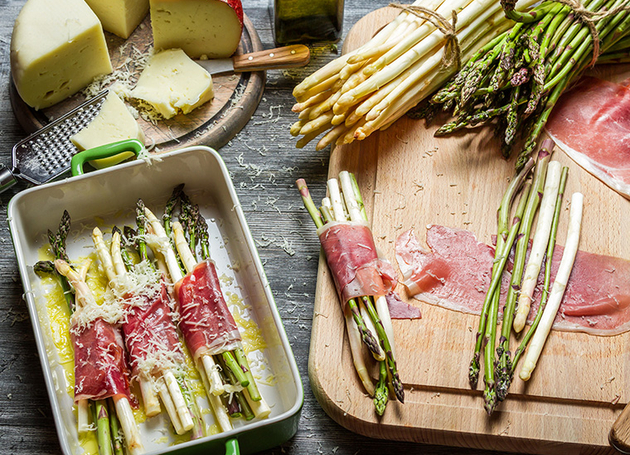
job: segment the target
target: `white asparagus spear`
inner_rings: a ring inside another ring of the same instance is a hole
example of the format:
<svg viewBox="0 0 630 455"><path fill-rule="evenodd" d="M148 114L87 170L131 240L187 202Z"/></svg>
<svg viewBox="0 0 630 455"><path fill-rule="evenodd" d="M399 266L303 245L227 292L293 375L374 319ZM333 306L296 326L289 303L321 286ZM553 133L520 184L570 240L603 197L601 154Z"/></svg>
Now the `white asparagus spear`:
<svg viewBox="0 0 630 455"><path fill-rule="evenodd" d="M527 265L525 269L524 277L521 285L517 308L513 324L513 328L517 333L522 331L525 326L533 298L533 294L538 278L544 255L548 245L558 192L562 167L560 163L556 161L551 161L548 166L545 182L544 191L539 211L537 224Z"/></svg>
<svg viewBox="0 0 630 455"><path fill-rule="evenodd" d="M77 407L77 427L79 433L85 433L93 430L93 428L90 424L89 419L89 403L87 399L83 399L78 402ZM80 278L84 281L86 280L88 269L92 262L89 258L88 260L84 261L78 271Z"/></svg>
<svg viewBox="0 0 630 455"><path fill-rule="evenodd" d="M577 252L579 243L583 208L583 195L579 192L572 195L569 221L568 232L562 259L540 322L532 338L531 343L526 355L523 366L519 374L520 378L525 381L530 379L532 373L535 368L551 328L564 294Z"/></svg>
<svg viewBox="0 0 630 455"><path fill-rule="evenodd" d="M167 265L172 282L175 283L179 281L183 276L178 264L177 258L171 246L163 226L160 221L152 212L152 211L145 207L145 214L153 232L156 238L149 236L147 239L147 243L154 252L158 252L163 255Z"/></svg>
<svg viewBox="0 0 630 455"><path fill-rule="evenodd" d="M194 425L193 419L179 385L172 371L167 370L162 373L162 377L175 406L182 428L184 432L191 430Z"/></svg>
<svg viewBox="0 0 630 455"><path fill-rule="evenodd" d="M163 377L158 380L158 392L164 406L170 418L171 423L176 433L181 435L186 431L183 427L176 409L176 407L170 394L167 386Z"/></svg>
<svg viewBox="0 0 630 455"><path fill-rule="evenodd" d="M87 399L81 399L77 404L77 426L79 434L85 433L90 431L94 428L89 424L89 404Z"/></svg>
<svg viewBox="0 0 630 455"><path fill-rule="evenodd" d="M330 201L332 206L333 215L336 221L343 222L347 220L346 214L342 200L341 194L337 179L329 179L327 183L329 194Z"/></svg>
<svg viewBox="0 0 630 455"><path fill-rule="evenodd" d="M139 431L130 403L126 397L120 397L118 398L114 398L116 413L125 437L126 446L132 455L139 454L144 452L144 448L141 440Z"/></svg>

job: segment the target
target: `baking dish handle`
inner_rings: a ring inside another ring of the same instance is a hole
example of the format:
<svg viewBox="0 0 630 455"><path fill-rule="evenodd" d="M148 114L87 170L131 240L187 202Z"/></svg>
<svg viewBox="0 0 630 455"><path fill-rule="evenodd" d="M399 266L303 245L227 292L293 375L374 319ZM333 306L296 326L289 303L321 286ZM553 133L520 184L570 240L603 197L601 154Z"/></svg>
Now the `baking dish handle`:
<svg viewBox="0 0 630 455"><path fill-rule="evenodd" d="M73 176L82 175L84 171L83 167L86 162L107 158L109 158L122 153L130 152L137 157L140 152L144 150L144 145L136 139L129 139L120 141L85 150L74 155L71 160L71 171Z"/></svg>
<svg viewBox="0 0 630 455"><path fill-rule="evenodd" d="M226 455L240 455L238 440L235 438L226 441Z"/></svg>

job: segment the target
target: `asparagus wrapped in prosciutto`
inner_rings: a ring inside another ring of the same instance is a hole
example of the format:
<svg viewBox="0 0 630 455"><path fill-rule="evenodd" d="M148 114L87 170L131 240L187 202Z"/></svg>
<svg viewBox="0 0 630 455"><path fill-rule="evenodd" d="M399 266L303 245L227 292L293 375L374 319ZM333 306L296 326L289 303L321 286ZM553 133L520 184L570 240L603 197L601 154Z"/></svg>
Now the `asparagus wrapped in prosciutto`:
<svg viewBox="0 0 630 455"><path fill-rule="evenodd" d="M110 454L119 447L118 434L118 426L122 431L128 452L132 454L142 453L144 449L132 410L132 398L129 386L129 371L126 363L122 335L115 325L115 321L119 316L116 312L112 312L98 304L85 279L91 261L85 261L79 270L75 270L70 264L65 250L66 238L70 229L70 216L66 210L62 217L57 234L49 233L49 240L56 258L53 265L40 262L34 267L38 271L57 272L62 279L62 288L74 291L74 298L69 293L66 297L71 314L70 323L70 336L74 357L74 400L77 406L78 429L80 433L96 428L100 454ZM90 407L93 415L93 425L89 424ZM114 406L107 406L110 399Z"/></svg>
<svg viewBox="0 0 630 455"><path fill-rule="evenodd" d="M147 417L158 414L161 410L158 395L161 399L177 435L193 430L191 437L195 439L203 436L203 428L198 410L188 390L182 390L182 380L178 381L177 377L185 374L183 353L176 327L173 321L170 301L165 282L147 259L145 254L141 254L141 262L137 265L133 265L128 261L126 267L121 246L121 236L119 230L114 230L111 243L111 253L107 249L100 229L94 228L92 236L98 256L105 270L114 299L121 303L125 316L120 322L134 377L139 381Z"/></svg>
<svg viewBox="0 0 630 455"><path fill-rule="evenodd" d="M315 206L305 181L300 178L296 183L306 207L314 222L343 310L355 368L367 392L373 397L377 413L382 416L388 399L388 384L399 402L404 402L404 390L398 372L394 356L393 331L387 305L384 298L396 285L395 275L389 263L379 258L356 181L353 175L345 171L340 174L339 179L329 179L328 186L329 197L323 199L321 210ZM361 350L361 341L379 363L379 379L375 387L368 373Z"/></svg>
<svg viewBox="0 0 630 455"><path fill-rule="evenodd" d="M152 249L162 255L172 280L175 284L174 292L180 317L179 328L205 383L209 398L221 429L226 431L232 428L229 415L244 415L247 419L255 417L264 418L270 414L271 410L259 392L242 348L240 332L223 296L215 264L210 258L206 224L197 209L191 210L188 199L179 188L174 191L173 199L186 201L187 205L183 205L179 221L171 222L172 200L167 205L169 215L164 226L151 211L144 209L154 235L150 239ZM172 239L178 254L173 249L167 230L172 233ZM201 252L197 258L196 247L201 240ZM187 238L180 220L186 223L188 234ZM180 264L185 268L182 272Z"/></svg>

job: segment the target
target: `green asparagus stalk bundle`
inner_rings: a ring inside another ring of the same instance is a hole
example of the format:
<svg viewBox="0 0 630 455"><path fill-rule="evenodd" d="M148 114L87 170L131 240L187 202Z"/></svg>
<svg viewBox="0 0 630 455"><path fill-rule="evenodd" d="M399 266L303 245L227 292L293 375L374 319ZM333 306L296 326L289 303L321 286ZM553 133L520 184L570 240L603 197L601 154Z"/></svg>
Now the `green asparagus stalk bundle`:
<svg viewBox="0 0 630 455"><path fill-rule="evenodd" d="M383 416L389 399L389 387L393 390L394 395L399 402L404 403L404 388L400 379L396 363L392 323L384 296L379 297L369 296L361 296L349 299L343 310L353 362L359 378L368 394L373 397L376 413ZM323 198L321 208L317 209L304 179L298 179L296 183L301 195L304 205L318 229L335 222L351 222L368 223L367 215L355 176L343 170L338 179L329 179L328 184L329 197ZM363 345L378 363L378 379L375 387L363 357Z"/></svg>
<svg viewBox="0 0 630 455"><path fill-rule="evenodd" d="M501 0L505 15L516 23L473 54L463 67L422 106L409 114L414 117L432 118L438 109L450 113L455 117L436 131L438 137L464 129L494 123L496 127L495 132L500 138L504 155L508 156L522 143L516 163L517 169L521 169L533 151L552 110L564 90L577 80L584 70L597 62L606 63L626 60L630 50L630 3L626 0L584 0L581 8L578 3L546 1L525 12L515 10L515 0Z"/></svg>
<svg viewBox="0 0 630 455"><path fill-rule="evenodd" d="M506 398L518 363L541 320L549 292L551 265L563 194L568 170L557 161L550 161L554 145L550 139L541 144L536 163L530 158L512 180L503 197L498 212L498 230L495 257L489 286L483 305L474 353L469 369L469 380L472 388L476 388L481 367L481 357L483 349L484 387L484 407L488 415L492 414L499 403ZM510 349L515 337L511 334L521 332L527 321L531 303L534 299L534 291L544 261L545 281L537 315L520 343L513 358ZM500 334L497 342L501 285L510 251L514 251L509 283L506 288L505 303L503 307ZM516 208L512 208L514 199L520 191L520 198ZM512 224L508 229L509 215L514 212ZM531 181L527 180L533 169ZM547 331L550 326L547 320ZM542 345L539 341L537 349Z"/></svg>

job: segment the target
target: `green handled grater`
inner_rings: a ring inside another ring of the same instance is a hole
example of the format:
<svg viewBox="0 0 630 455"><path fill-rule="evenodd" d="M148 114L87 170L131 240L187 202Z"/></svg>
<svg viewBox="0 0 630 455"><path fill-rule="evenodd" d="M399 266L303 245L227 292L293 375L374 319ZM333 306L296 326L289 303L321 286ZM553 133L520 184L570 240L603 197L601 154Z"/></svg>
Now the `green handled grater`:
<svg viewBox="0 0 630 455"><path fill-rule="evenodd" d="M22 179L37 185L48 182L60 176L70 169L72 156L79 152L69 138L88 125L96 116L100 110L108 91L105 90L66 114L50 123L16 144L12 151L12 170L0 164L0 192L4 191L16 184L18 179Z"/></svg>

